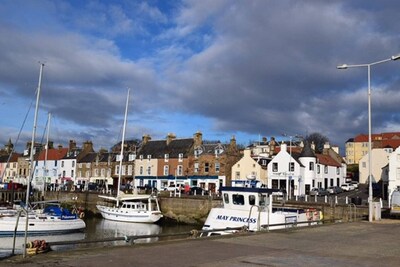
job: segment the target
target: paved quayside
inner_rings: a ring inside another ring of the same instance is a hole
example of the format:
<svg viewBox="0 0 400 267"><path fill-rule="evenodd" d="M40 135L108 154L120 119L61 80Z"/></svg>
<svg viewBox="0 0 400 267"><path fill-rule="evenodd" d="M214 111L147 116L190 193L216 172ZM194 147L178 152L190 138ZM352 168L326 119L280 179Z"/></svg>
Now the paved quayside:
<svg viewBox="0 0 400 267"><path fill-rule="evenodd" d="M166 241L157 243L119 247L112 247L59 252L52 252L23 259L21 255L1 261L0 266L27 266L31 267L40 266L91 266L96 267L109 266L242 266L398 266L400 261L400 220L384 220L372 223L364 221L349 223L343 223L297 229L287 231L283 230L266 233L254 233L202 239L188 239L177 241Z"/></svg>

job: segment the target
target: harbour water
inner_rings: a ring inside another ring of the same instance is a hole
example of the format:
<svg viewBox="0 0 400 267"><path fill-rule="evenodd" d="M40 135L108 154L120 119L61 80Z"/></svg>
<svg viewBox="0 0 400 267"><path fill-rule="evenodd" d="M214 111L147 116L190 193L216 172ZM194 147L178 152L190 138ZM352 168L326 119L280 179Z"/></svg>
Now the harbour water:
<svg viewBox="0 0 400 267"><path fill-rule="evenodd" d="M201 226L186 225L166 223L154 224L128 223L111 221L100 218L89 218L85 220L87 226L84 232L74 233L61 235L39 236L28 236L27 242L35 240L45 240L46 242L50 242L77 241L76 244L68 245L52 246L51 250L65 250L83 247L126 245L128 244L124 240L118 241L84 243L80 244L79 242L83 240L89 241L94 240L110 239L127 236L170 234L188 232L194 229L201 230ZM11 255L13 244L13 237L0 237L0 259ZM23 250L24 236L18 236L16 239L15 254L22 254ZM153 238L148 238L135 240L135 243L148 242L156 242L160 240L164 240L171 237L155 237Z"/></svg>

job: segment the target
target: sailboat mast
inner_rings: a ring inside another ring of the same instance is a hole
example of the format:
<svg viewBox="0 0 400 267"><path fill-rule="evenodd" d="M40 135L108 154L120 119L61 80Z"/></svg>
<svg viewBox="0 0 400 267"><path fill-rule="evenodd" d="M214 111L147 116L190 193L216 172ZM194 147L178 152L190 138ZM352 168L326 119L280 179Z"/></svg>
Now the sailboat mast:
<svg viewBox="0 0 400 267"><path fill-rule="evenodd" d="M47 132L46 139L46 146L45 155L44 166L43 175L44 179L43 184L44 182L43 189L43 196L44 196L46 189L47 170L47 161L48 157L49 143L49 136L50 128L51 118L51 114L49 111L48 116Z"/></svg>
<svg viewBox="0 0 400 267"><path fill-rule="evenodd" d="M30 172L29 177L27 180L26 200L25 207L27 214L28 213L28 209L30 193L30 187L31 181L33 177L35 165L34 167L34 149L35 139L37 124L38 109L39 105L40 95L41 85L43 73L44 63L40 63L40 70L38 86L36 94L37 94L36 100L36 104L34 116L34 119L32 135L30 153ZM24 242L25 245L27 243L28 221L29 217L26 213L25 237ZM26 255L26 248L24 248L24 258Z"/></svg>
<svg viewBox="0 0 400 267"><path fill-rule="evenodd" d="M122 165L124 148L124 142L125 138L126 126L128 110L130 93L130 89L128 89L127 97L126 102L125 112L123 128L122 134L121 149L120 154L119 173L118 179L117 196L117 208L119 205L119 198L118 198L120 190L120 186L122 169Z"/></svg>

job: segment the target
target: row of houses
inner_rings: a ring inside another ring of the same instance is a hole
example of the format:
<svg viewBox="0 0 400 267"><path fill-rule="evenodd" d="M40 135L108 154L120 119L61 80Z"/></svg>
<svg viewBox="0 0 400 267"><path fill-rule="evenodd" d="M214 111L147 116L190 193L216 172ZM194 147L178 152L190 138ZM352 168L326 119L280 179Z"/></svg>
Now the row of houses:
<svg viewBox="0 0 400 267"><path fill-rule="evenodd" d="M346 165L337 148L326 144L322 153L315 153L314 145L301 142L297 143L277 142L273 137L269 141L264 137L262 141L252 144L242 151L238 147L234 137L227 143L208 141L203 140L202 133L198 132L191 138L178 139L174 134L168 134L166 138L161 140L152 140L149 135L143 135L142 140L125 142L124 154L120 171L120 155L121 143L116 144L110 151L102 149L96 153L90 141L84 142L82 147L77 147L75 142L71 140L67 149L59 145L56 149L50 143L47 148L40 145L35 146L34 173L32 183L33 187L39 190L45 190L49 184L54 188L61 185L70 184L83 189L88 189L91 183L107 189L117 187L118 175L121 170L122 184L129 186L148 186L161 190L173 184L184 184L201 187L214 192L222 185L235 185L258 181L265 186L272 188L283 189L294 196L307 194L314 187L327 188L331 186L340 186L346 180ZM10 140L3 151L9 151L4 156L0 156L0 170L3 182L15 181L25 184L30 171L28 143L24 154L10 153L12 145ZM10 161L6 167L6 157Z"/></svg>
<svg viewBox="0 0 400 267"><path fill-rule="evenodd" d="M202 133L198 132L191 138L179 139L173 134L168 134L164 140L151 140L150 135L144 135L140 141L130 141L124 142L124 153L120 170L120 160L121 142L115 145L110 151L102 150L95 152L91 141L85 142L81 148L77 147L75 142L71 140L67 149L59 145L56 149L50 144L44 148L38 145L34 152L34 171L32 181L33 188L44 191L50 184L53 188L70 183L79 188L88 189L91 183L107 188L116 188L120 171L123 184L133 186L149 186L162 190L166 187L177 182L186 183L192 186L199 186L211 191L215 191L222 185L230 183L232 165L239 160L241 155L234 137L226 145L219 142L203 141ZM11 153L0 156L0 173L2 177L2 182L6 183L11 181L25 184L30 173L29 150L27 149L25 154ZM9 150L11 145L9 141L4 150ZM28 142L27 148L31 147Z"/></svg>

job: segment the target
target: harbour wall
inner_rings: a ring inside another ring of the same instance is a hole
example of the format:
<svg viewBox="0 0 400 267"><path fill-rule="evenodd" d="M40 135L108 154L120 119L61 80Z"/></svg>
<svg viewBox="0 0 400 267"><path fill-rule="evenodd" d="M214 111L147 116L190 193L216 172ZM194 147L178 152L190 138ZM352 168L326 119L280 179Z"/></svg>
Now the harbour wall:
<svg viewBox="0 0 400 267"><path fill-rule="evenodd" d="M222 205L221 199L215 198L208 196L190 196L182 195L182 197L170 197L166 192L162 192L159 198L160 208L166 220L170 220L186 224L202 224L204 223L211 208ZM362 205L356 206L353 204L345 205L341 205L317 202L297 202L293 201L284 203L280 202L274 203L274 207L290 207L321 211L324 220L333 220L351 221L363 219L368 216L368 206ZM99 200L98 196L99 192L77 192L55 191L45 191L44 200L55 200L82 208L85 210L87 216L100 216L95 206ZM35 200L42 199L37 196L34 196ZM22 199L18 194L19 198L15 197L13 199ZM8 194L6 198L10 197Z"/></svg>

